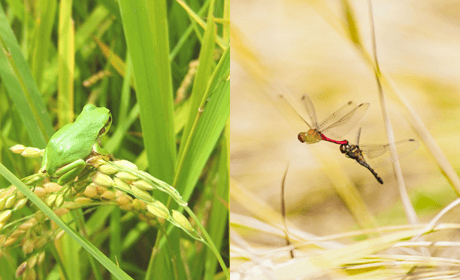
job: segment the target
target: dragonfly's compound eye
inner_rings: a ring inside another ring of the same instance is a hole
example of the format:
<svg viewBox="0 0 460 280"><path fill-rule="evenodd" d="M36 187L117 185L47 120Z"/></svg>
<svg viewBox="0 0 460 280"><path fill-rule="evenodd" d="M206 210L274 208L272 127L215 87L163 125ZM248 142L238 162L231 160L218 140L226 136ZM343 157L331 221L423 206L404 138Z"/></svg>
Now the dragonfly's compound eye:
<svg viewBox="0 0 460 280"><path fill-rule="evenodd" d="M298 134L298 139L301 143L305 143L304 136L303 134L305 133L303 133L302 132Z"/></svg>

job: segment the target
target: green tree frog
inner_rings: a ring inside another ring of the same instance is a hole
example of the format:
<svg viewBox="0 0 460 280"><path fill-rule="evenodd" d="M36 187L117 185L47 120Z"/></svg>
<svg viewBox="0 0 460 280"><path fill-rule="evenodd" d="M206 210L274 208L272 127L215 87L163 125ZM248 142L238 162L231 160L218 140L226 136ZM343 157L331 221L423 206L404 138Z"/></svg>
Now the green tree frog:
<svg viewBox="0 0 460 280"><path fill-rule="evenodd" d="M85 168L86 164L84 159L92 153L99 154L108 154L100 145L100 139L110 128L112 121L112 117L110 112L107 108L101 107L97 107L91 104L87 104L83 109L81 113L77 118L74 123L65 125L52 136L46 147L44 154L41 168L39 172L45 173L54 178L59 178L58 184L63 185L75 179L81 172Z"/></svg>

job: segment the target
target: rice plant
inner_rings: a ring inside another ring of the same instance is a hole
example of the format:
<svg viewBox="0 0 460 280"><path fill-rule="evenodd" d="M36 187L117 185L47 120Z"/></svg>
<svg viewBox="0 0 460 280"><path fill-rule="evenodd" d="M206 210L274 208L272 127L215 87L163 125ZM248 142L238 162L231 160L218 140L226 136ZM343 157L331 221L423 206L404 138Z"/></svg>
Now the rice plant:
<svg viewBox="0 0 460 280"><path fill-rule="evenodd" d="M228 279L228 224L229 146L228 125L230 92L229 1L117 1L82 2L45 0L32 2L11 1L0 4L1 83L0 108L1 123L0 208L0 279L43 279L51 277L65 279ZM85 114L83 109L87 103L110 110L101 127L93 128L97 118L74 119ZM78 161L79 167L64 173L71 158ZM59 141L49 141L59 129ZM92 146L91 153L82 151Z"/></svg>

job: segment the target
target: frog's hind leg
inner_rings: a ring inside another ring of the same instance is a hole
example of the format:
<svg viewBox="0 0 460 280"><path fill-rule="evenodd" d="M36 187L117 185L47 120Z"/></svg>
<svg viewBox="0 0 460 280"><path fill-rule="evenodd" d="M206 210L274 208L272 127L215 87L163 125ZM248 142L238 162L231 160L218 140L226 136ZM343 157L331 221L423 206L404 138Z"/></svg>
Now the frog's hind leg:
<svg viewBox="0 0 460 280"><path fill-rule="evenodd" d="M76 161L61 168L56 171L56 175L60 176L57 183L62 186L74 180L83 170L86 166L86 164L84 160L80 159Z"/></svg>

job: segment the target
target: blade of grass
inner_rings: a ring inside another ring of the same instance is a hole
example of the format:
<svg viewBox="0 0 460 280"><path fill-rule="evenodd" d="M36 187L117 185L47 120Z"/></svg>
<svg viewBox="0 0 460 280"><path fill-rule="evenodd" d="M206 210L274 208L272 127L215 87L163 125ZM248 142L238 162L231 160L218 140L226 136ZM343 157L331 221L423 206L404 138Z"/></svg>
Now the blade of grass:
<svg viewBox="0 0 460 280"><path fill-rule="evenodd" d="M68 279L71 280L76 280L83 279L81 273L81 261L79 251L81 247L79 246L78 242L68 235L64 235L57 243L57 248L59 252L66 271L69 274ZM72 222L74 213L67 213L61 217L62 221L68 225L71 229L77 232L76 225ZM84 238L84 236L81 237Z"/></svg>
<svg viewBox="0 0 460 280"><path fill-rule="evenodd" d="M185 125L187 118L189 107L189 99L188 99L180 105L177 109L175 113L175 133L177 134L182 130ZM143 170L147 169L146 156L146 154L145 149L139 156L136 160L135 163L139 168L139 169Z"/></svg>
<svg viewBox="0 0 460 280"><path fill-rule="evenodd" d="M59 271L61 278L66 279L70 279L67 272L67 269L62 260L61 256L55 246L50 246L52 254L54 258L55 259L59 269Z"/></svg>
<svg viewBox="0 0 460 280"><path fill-rule="evenodd" d="M230 0L225 0L224 3L224 13L223 17L225 21L223 28L223 39L225 42L229 42L230 40Z"/></svg>
<svg viewBox="0 0 460 280"><path fill-rule="evenodd" d="M108 46L98 39L94 37L93 38L101 50L104 56L108 59L111 64L120 75L124 77L125 75L125 64L120 57L115 54ZM133 88L135 88L134 85Z"/></svg>
<svg viewBox="0 0 460 280"><path fill-rule="evenodd" d="M186 3L180 0L176 0L176 2L180 4L187 12L192 19L200 26L204 29L207 30L209 24L209 20L210 18L208 13L208 23L206 23L201 19L199 15L194 12ZM221 49L225 49L226 43L219 36L215 36L214 39ZM212 7L214 7L214 1L212 1Z"/></svg>
<svg viewBox="0 0 460 280"><path fill-rule="evenodd" d="M178 266L181 262L181 254L180 242L172 242L175 240L180 240L180 231L176 228L164 235L166 239L167 246L166 246L160 251L152 250L152 254L149 263L145 278L143 278L147 280L157 278L160 274L162 279L190 279L186 276L186 272L184 268L185 265ZM167 247L170 250L166 250Z"/></svg>
<svg viewBox="0 0 460 280"><path fill-rule="evenodd" d="M111 206L104 206L95 210L92 214L90 218L86 220L85 224L85 228L86 234L90 236L94 234L95 232L102 231L104 228L110 217L111 211L112 213L113 207Z"/></svg>
<svg viewBox="0 0 460 280"><path fill-rule="evenodd" d="M122 248L121 227L121 223L120 219L121 215L121 210L118 208L116 208L111 211L110 226L110 257L115 263L119 263L122 262L121 256ZM112 279L117 279L113 276L112 274Z"/></svg>
<svg viewBox="0 0 460 280"><path fill-rule="evenodd" d="M121 20L121 16L119 8L117 2L112 0L97 0L97 2L101 3L109 12L119 20Z"/></svg>
<svg viewBox="0 0 460 280"><path fill-rule="evenodd" d="M216 142L222 131L229 115L230 98L229 91L231 82L227 80L229 73L223 71L229 71L230 55L230 48L226 49L212 79L205 96L209 96L209 92L213 92L207 104L200 107L204 109L201 117L197 115L187 143L178 166L178 171L174 185L181 194L183 198L187 201L191 194L206 162L215 146Z"/></svg>
<svg viewBox="0 0 460 280"><path fill-rule="evenodd" d="M127 117L128 113L128 108L130 105L131 94L130 89L130 84L134 84L135 83L131 83L132 79L132 64L131 59L129 55L129 53L127 53L126 60L126 73L123 77L123 82L121 96L120 101L119 112L118 117L119 115L119 120L123 120Z"/></svg>
<svg viewBox="0 0 460 280"><path fill-rule="evenodd" d="M8 5L11 7L14 12L15 16L22 22L24 22L25 16L25 11L23 2L19 1L11 0L7 0Z"/></svg>
<svg viewBox="0 0 460 280"><path fill-rule="evenodd" d="M178 55L180 50L185 44L185 43L189 37L193 30L193 24L195 23L191 23L186 30L182 35L176 45L172 50L170 54L170 59L172 60ZM206 10L211 0L206 0L206 1L201 7L198 13L196 14L201 17L202 15Z"/></svg>
<svg viewBox="0 0 460 280"><path fill-rule="evenodd" d="M0 56L0 74L10 96L17 108L22 121L27 128L27 131L32 142L37 147L44 148L48 140L54 132L44 104L26 61L22 53L14 34L9 25L3 9L0 4L0 41L3 52Z"/></svg>
<svg viewBox="0 0 460 280"><path fill-rule="evenodd" d="M373 68L378 88L379 97L388 140L390 144L390 149L393 169L397 180L400 195L406 216L409 223L414 224L420 223L414 208L409 197L406 185L405 185L401 168L395 146L395 139L387 106L386 99L381 82L381 75L379 63L378 61L374 22L373 17L372 4L369 0L368 5L370 17L371 31L372 44L375 66ZM365 46L359 45L359 49L364 49Z"/></svg>
<svg viewBox="0 0 460 280"><path fill-rule="evenodd" d="M103 6L99 4L92 12L82 25L80 25L75 35L75 49L80 50L84 45L86 41L90 39L92 34L99 29L101 24L109 15L109 11Z"/></svg>
<svg viewBox="0 0 460 280"><path fill-rule="evenodd" d="M191 101L188 121L183 132L181 144L179 151L179 160L178 169L180 169L184 149L190 136L190 132L199 114L199 110L200 106L203 102L204 95L205 95L211 73L211 68L213 64L214 44L214 30L215 26L213 20L214 1L211 1L208 13L208 18L209 18L206 29L200 52L199 63L196 73L190 100ZM177 171L175 181L180 173ZM175 182L172 186L176 186Z"/></svg>
<svg viewBox="0 0 460 280"><path fill-rule="evenodd" d="M228 119L224 135L220 143L220 151L218 171L218 175L219 181L218 180L216 191L211 191L214 193L214 197L212 201L212 207L209 211L211 214L208 221L207 221L210 238L215 241L215 245L219 249L225 244L228 248L228 239L225 239L226 231L229 219L228 220L229 185L229 150L230 146L229 123ZM205 273L203 279L208 280L214 279L216 268L218 263L211 249L207 248L206 250L205 265Z"/></svg>
<svg viewBox="0 0 460 280"><path fill-rule="evenodd" d="M342 0L342 4L345 15L347 28L348 33L351 40L354 44L358 46L361 45L361 41L359 33L358 26L355 19L356 19L355 14L348 0Z"/></svg>
<svg viewBox="0 0 460 280"><path fill-rule="evenodd" d="M74 31L73 21L71 17L72 11L72 0L64 0L60 2L58 50L58 100L58 119L59 127L63 127L65 124L73 122L74 112L74 87L73 89L75 58Z"/></svg>
<svg viewBox="0 0 460 280"><path fill-rule="evenodd" d="M176 2L180 4L193 20L199 24L203 29L206 29L206 25L207 25L205 21L189 7L188 6L187 4L180 0L176 0Z"/></svg>
<svg viewBox="0 0 460 280"><path fill-rule="evenodd" d="M175 142L173 112L173 101L171 75L169 60L169 44L167 24L166 4L164 0L146 1L137 1L119 0L124 29L132 62L137 98L140 106L141 120L144 142L148 157L150 174L164 181L171 183L174 175L176 153Z"/></svg>
<svg viewBox="0 0 460 280"><path fill-rule="evenodd" d="M303 278L311 278L322 274L327 269L333 269L356 261L362 258L372 254L389 248L397 242L409 238L417 233L418 229L412 229L394 233L379 237L359 242L346 247L335 250L331 250L311 258L296 259L288 265L272 270L273 275L278 279L287 279L286 276L290 279Z"/></svg>
<svg viewBox="0 0 460 280"><path fill-rule="evenodd" d="M31 67L32 74L37 84L38 88L41 88L42 79L44 72L45 68L45 64L48 58L48 52L51 42L51 35L54 22L57 2L53 0L39 0L36 5L38 18L36 24L34 36L33 51Z"/></svg>
<svg viewBox="0 0 460 280"><path fill-rule="evenodd" d="M138 241L139 237L140 239L150 227L144 222L140 222L142 223L137 223L135 227L128 232L129 233L124 236L122 243L122 247L123 251L128 250L126 249L131 248L134 243Z"/></svg>

